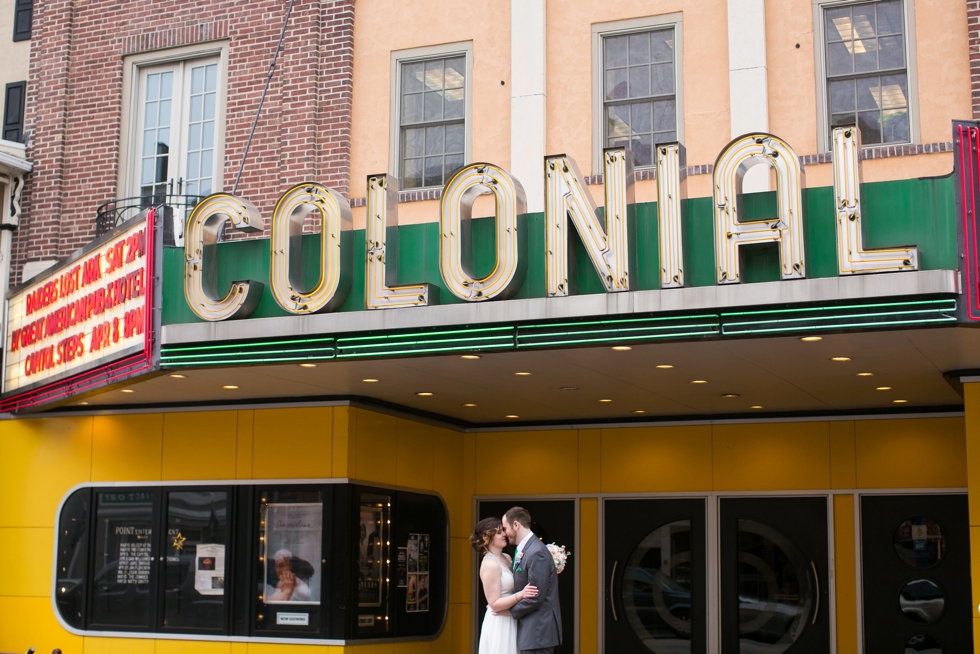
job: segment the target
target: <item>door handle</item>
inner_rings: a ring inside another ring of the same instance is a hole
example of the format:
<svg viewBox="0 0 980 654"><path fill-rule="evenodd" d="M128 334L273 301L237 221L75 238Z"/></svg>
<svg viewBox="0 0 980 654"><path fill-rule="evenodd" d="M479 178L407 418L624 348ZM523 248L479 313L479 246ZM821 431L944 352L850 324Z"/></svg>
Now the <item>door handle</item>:
<svg viewBox="0 0 980 654"><path fill-rule="evenodd" d="M815 563L811 560L811 565L813 572L816 585L816 602L813 619L811 624L815 624L817 620L819 612L820 604L820 593L821 595L819 579Z"/></svg>
<svg viewBox="0 0 980 654"><path fill-rule="evenodd" d="M618 564L618 560L613 562L614 563L610 579L609 591L611 607L614 621L618 622L618 617L616 612L615 603L614 587L615 585L615 577Z"/></svg>

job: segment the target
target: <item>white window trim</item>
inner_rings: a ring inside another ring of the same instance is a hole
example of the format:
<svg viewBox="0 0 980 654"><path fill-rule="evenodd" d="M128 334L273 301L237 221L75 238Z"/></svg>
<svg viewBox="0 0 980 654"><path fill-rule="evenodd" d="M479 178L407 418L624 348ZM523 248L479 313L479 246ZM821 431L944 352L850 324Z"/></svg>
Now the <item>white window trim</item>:
<svg viewBox="0 0 980 654"><path fill-rule="evenodd" d="M215 133L215 157L217 171L211 192L221 192L224 187L224 155L226 122L228 53L230 42L222 41L180 47L128 56L124 58L121 115L119 160L117 173L116 194L117 199L138 196L137 171L132 164L139 159L137 151L141 140L132 131L138 128L138 119L140 104L137 100L139 93L140 74L142 69L159 65L187 61L210 56L218 58L218 92Z"/></svg>
<svg viewBox="0 0 980 654"><path fill-rule="evenodd" d="M603 173L602 153L605 146L604 121L604 95L603 91L604 77L604 62L602 42L605 37L669 27L673 27L675 36L674 65L676 120L677 141L684 143L684 115L683 52L683 16L682 12L661 15L592 24L592 73L593 127L592 168L594 175ZM656 166L652 164L637 169L651 169Z"/></svg>
<svg viewBox="0 0 980 654"><path fill-rule="evenodd" d="M817 132L818 151L827 152L831 151L826 72L826 40L824 14L825 10L837 7L861 4L865 4L870 0L812 0L816 96ZM919 111L914 0L902 0L905 25L906 58L908 83L909 131L910 141L873 144L868 144L863 147L886 147L921 143L921 136L919 126Z"/></svg>
<svg viewBox="0 0 980 654"><path fill-rule="evenodd" d="M473 49L472 41L452 43L401 50L391 52L390 77L391 81L390 102L390 129L388 174L399 179L401 185L400 157L401 131L400 118L401 68L403 64L426 60L447 58L453 56L465 56L464 107L464 166L472 162L472 85ZM442 185L437 186L424 186L405 189L413 192L436 189L442 189Z"/></svg>

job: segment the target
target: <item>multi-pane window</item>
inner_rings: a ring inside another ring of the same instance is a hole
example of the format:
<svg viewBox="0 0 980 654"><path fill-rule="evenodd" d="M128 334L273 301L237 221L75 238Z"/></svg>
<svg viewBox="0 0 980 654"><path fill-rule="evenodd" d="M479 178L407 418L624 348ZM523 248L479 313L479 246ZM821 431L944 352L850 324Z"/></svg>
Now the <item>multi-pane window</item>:
<svg viewBox="0 0 980 654"><path fill-rule="evenodd" d="M604 147L625 146L631 148L636 166L650 166L654 164L653 152L654 144L677 140L677 123L675 61L675 35L674 28L605 36L602 40Z"/></svg>
<svg viewBox="0 0 980 654"><path fill-rule="evenodd" d="M859 125L863 144L904 143L910 141L909 98L905 31L902 0L886 0L877 2L830 8L824 10L826 59L827 91L831 127L853 124Z"/></svg>
<svg viewBox="0 0 980 654"><path fill-rule="evenodd" d="M138 113L138 151L135 188L146 204L162 203L166 195L206 196L216 190L217 164L215 153L217 148L218 92L218 63L216 59L204 59L144 68L141 73Z"/></svg>
<svg viewBox="0 0 980 654"><path fill-rule="evenodd" d="M466 56L452 57L400 63L400 176L402 188L417 188L443 185L464 164L465 142L465 90Z"/></svg>

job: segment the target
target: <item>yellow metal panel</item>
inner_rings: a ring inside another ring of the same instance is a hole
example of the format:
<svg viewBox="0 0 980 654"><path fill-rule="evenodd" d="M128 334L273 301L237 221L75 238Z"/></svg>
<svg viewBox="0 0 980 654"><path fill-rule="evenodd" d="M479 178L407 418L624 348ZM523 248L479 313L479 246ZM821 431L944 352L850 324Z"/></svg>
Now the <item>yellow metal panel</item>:
<svg viewBox="0 0 980 654"><path fill-rule="evenodd" d="M32 647L42 654L46 654L56 648L61 648L65 654L74 654L82 651L82 638L69 633L57 623L49 598L0 597L0 652L25 652Z"/></svg>
<svg viewBox="0 0 980 654"><path fill-rule="evenodd" d="M162 472L163 414L119 414L95 416L92 453L92 480L116 482L123 481L160 481Z"/></svg>
<svg viewBox="0 0 980 654"><path fill-rule="evenodd" d="M475 571L475 551L467 538L450 538L450 603L465 603L470 601L473 587Z"/></svg>
<svg viewBox="0 0 980 654"><path fill-rule="evenodd" d="M554 431L511 432L479 434L476 440L475 477L477 494L501 494L577 493L578 489L578 451L577 432L558 430Z"/></svg>
<svg viewBox="0 0 980 654"><path fill-rule="evenodd" d="M397 418L364 410L357 410L356 437L356 469L353 477L359 480L392 484L396 481L397 459L396 449L397 443Z"/></svg>
<svg viewBox="0 0 980 654"><path fill-rule="evenodd" d="M856 654L858 650L855 546L854 511L854 495L834 495L834 550L836 578L836 633L838 654Z"/></svg>
<svg viewBox="0 0 980 654"><path fill-rule="evenodd" d="M830 432L831 458L831 488L851 489L856 487L855 429L854 421L833 421L828 423Z"/></svg>
<svg viewBox="0 0 980 654"><path fill-rule="evenodd" d="M209 411L205 412L164 413L163 465L163 480L183 480L236 479L236 455L238 436L238 411Z"/></svg>
<svg viewBox="0 0 980 654"><path fill-rule="evenodd" d="M344 478L349 477L349 471L352 467L349 461L349 456L352 451L349 445L352 435L352 424L350 419L352 410L349 406L338 406L333 408L333 415L334 419L333 430L332 477L337 478Z"/></svg>
<svg viewBox="0 0 980 654"><path fill-rule="evenodd" d="M829 430L826 422L811 423L781 423L718 425L712 426L714 445L714 490L749 490L826 489L830 484L830 453Z"/></svg>
<svg viewBox="0 0 980 654"><path fill-rule="evenodd" d="M964 387L965 397L965 414L964 418L966 449L967 475L969 502L969 521L971 525L980 526L980 383L965 383Z"/></svg>
<svg viewBox="0 0 980 654"><path fill-rule="evenodd" d="M431 654L458 654L453 648L453 635L451 613L447 615L447 619L441 633L438 638L430 643L430 650Z"/></svg>
<svg viewBox="0 0 980 654"><path fill-rule="evenodd" d="M40 528L0 528L0 561L7 562L0 577L0 596L43 597L50 597L51 589L51 566L45 563L50 560L50 554L53 550L54 529L48 527Z"/></svg>
<svg viewBox="0 0 980 654"><path fill-rule="evenodd" d="M237 427L236 470L237 479L252 479L252 462L254 415L254 410L238 410Z"/></svg>
<svg viewBox="0 0 980 654"><path fill-rule="evenodd" d="M856 422L857 478L859 488L914 488L967 487L967 477L965 423L962 418L925 418L927 419L869 420Z"/></svg>
<svg viewBox="0 0 980 654"><path fill-rule="evenodd" d="M452 536L467 537L471 532L470 518L471 514L471 495L463 492L463 435L434 427L432 437L433 489L441 495L447 506L449 512L450 532Z"/></svg>
<svg viewBox="0 0 980 654"><path fill-rule="evenodd" d="M599 571L598 550L599 536L598 513L598 500L591 498L583 498L580 502L580 526L578 559L579 567L579 632L580 654L595 654L598 650L598 606L599 598L597 584Z"/></svg>
<svg viewBox="0 0 980 654"><path fill-rule="evenodd" d="M430 654L431 648L430 642L426 641L421 641L417 642L383 643L353 645L346 647L345 651L349 654Z"/></svg>
<svg viewBox="0 0 980 654"><path fill-rule="evenodd" d="M601 464L602 430L596 429L578 430L579 454L579 493L596 493L601 491Z"/></svg>
<svg viewBox="0 0 980 654"><path fill-rule="evenodd" d="M471 604L451 604L449 608L449 617L452 627L452 639L453 643L452 652L461 654L473 651L472 640Z"/></svg>
<svg viewBox="0 0 980 654"><path fill-rule="evenodd" d="M253 479L329 478L332 473L332 429L333 419L331 406L281 409L258 409L254 411L253 435Z"/></svg>
<svg viewBox="0 0 980 654"><path fill-rule="evenodd" d="M231 654L231 643L225 642L211 642L187 640L156 640L155 654Z"/></svg>
<svg viewBox="0 0 980 654"><path fill-rule="evenodd" d="M400 486L429 490L433 488L433 428L427 425L399 418L396 423L397 453L396 484Z"/></svg>
<svg viewBox="0 0 980 654"><path fill-rule="evenodd" d="M329 646L294 644L287 645L266 643L248 643L248 654L344 654L346 648L339 646ZM348 648L347 651L353 651Z"/></svg>
<svg viewBox="0 0 980 654"><path fill-rule="evenodd" d="M652 427L621 429L603 429L601 454L602 492L709 491L712 485L711 470L712 439L710 425L677 427Z"/></svg>
<svg viewBox="0 0 980 654"><path fill-rule="evenodd" d="M972 593L972 611L974 619L980 619L980 527L974 526L970 526L971 571ZM980 649L974 651L980 652Z"/></svg>
<svg viewBox="0 0 980 654"><path fill-rule="evenodd" d="M118 638L84 637L84 654L154 654L156 641L152 639ZM64 654L75 654L63 648Z"/></svg>
<svg viewBox="0 0 980 654"><path fill-rule="evenodd" d="M89 480L91 467L92 417L77 418L6 420L0 422L0 527L53 527L57 507L64 494L74 485Z"/></svg>

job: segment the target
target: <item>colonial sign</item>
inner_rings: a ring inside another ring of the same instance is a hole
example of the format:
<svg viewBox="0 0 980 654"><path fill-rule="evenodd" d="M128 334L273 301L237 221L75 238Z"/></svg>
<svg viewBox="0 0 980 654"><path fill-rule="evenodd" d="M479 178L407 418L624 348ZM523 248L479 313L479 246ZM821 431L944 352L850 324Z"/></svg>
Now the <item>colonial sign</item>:
<svg viewBox="0 0 980 654"><path fill-rule="evenodd" d="M234 281L226 292L218 289L217 235L223 222L245 232L262 231L265 220L252 203L229 194L217 193L199 203L187 221L184 286L187 304L200 319L214 321L248 317L257 306L268 282L275 302L287 313L301 315L334 311L343 304L351 287L352 255L341 247L341 234L351 229L351 208L344 196L312 181L291 187L278 202L271 218L270 279ZM753 132L733 140L719 155L713 173L715 277L718 285L741 283L740 261L744 246L772 243L778 247L782 280L806 278L803 165L790 145L774 135ZM474 163L457 170L442 192L439 215L439 269L445 290L468 303L509 299L523 285L527 250L525 192L519 180L492 163ZM605 207L598 208L573 159L565 155L546 156L542 172L545 183L545 269L547 296L560 297L576 293L568 271L575 265L568 237L576 232L607 293L636 290L636 240L633 160L628 148L609 148L603 153ZM860 135L856 126L833 129L834 187L839 275L919 270L919 257L915 245L871 250L863 245L860 196ZM381 174L368 176L364 262L365 267L365 310L434 305L439 303L438 287L423 282L399 283L396 272L397 179ZM685 287L681 201L686 198L684 147L678 143L657 145L657 214L661 289ZM474 273L467 226L476 197L488 193L494 196L496 257L491 273L481 277ZM748 168L758 164L773 168L776 182L776 217L760 220L742 219L741 181ZM301 243L303 221L311 214L317 214L322 224L317 283L309 287L303 282Z"/></svg>
<svg viewBox="0 0 980 654"><path fill-rule="evenodd" d="M151 210L115 233L81 251L34 280L8 294L3 390L8 395L44 386L60 380L78 381L76 376L133 355L142 356L147 363L152 353L152 308L155 257L154 218ZM97 382L102 385L113 380L103 376ZM75 384L69 393L86 389Z"/></svg>

